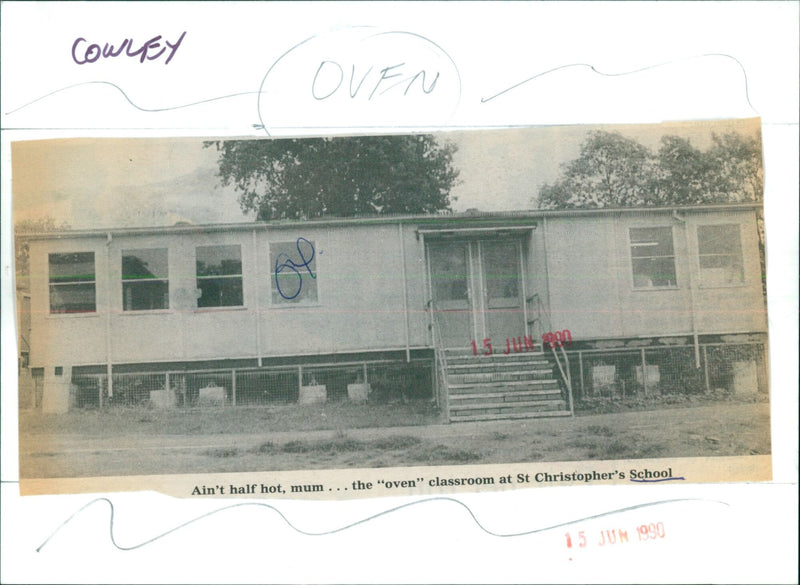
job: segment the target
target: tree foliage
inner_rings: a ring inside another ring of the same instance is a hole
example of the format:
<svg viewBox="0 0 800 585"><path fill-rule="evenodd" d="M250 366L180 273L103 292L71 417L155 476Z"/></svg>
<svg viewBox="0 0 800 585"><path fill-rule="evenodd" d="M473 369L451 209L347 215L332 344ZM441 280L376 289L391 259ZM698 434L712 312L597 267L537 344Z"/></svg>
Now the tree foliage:
<svg viewBox="0 0 800 585"><path fill-rule="evenodd" d="M29 246L28 241L23 237L27 234L66 230L70 229L70 225L64 221L59 224L51 217L45 217L36 219L26 219L17 221L14 226L15 244L15 270L18 280L18 286L26 288L26 278L29 273Z"/></svg>
<svg viewBox="0 0 800 585"><path fill-rule="evenodd" d="M325 215L345 217L366 214L429 213L451 208L450 190L457 180L458 172L451 164L457 146L451 143L441 144L431 135L323 138L217 141L205 143L206 147L216 147L219 154L218 176L224 186L233 185L237 191L242 211L255 213L258 220L283 219L307 219Z"/></svg>
<svg viewBox="0 0 800 585"><path fill-rule="evenodd" d="M564 166L563 178L552 185L544 185L540 192L540 205L544 207L561 208L584 207L625 206L640 204L648 197L648 187L652 171L651 167L652 157L647 149L634 140L615 133L597 131L591 133L581 147L580 156Z"/></svg>
<svg viewBox="0 0 800 585"><path fill-rule="evenodd" d="M736 133L712 136L712 144L707 151L702 151L692 145L688 139L672 135L662 136L660 149L655 154L632 138L625 137L618 133L596 131L591 133L582 145L579 157L564 165L562 177L554 183L543 185L539 193L539 206L545 208L608 207L659 205L685 205L728 202L759 201L763 200L763 172L761 162L761 142L759 137L746 137Z"/></svg>

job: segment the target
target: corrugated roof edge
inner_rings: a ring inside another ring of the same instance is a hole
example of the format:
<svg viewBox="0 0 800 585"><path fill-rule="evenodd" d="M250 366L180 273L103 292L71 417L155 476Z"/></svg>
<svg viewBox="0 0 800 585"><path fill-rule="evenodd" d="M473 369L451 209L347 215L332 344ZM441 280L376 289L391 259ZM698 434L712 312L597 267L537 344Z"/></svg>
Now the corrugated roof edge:
<svg viewBox="0 0 800 585"><path fill-rule="evenodd" d="M306 220L288 220L258 221L218 224L186 224L166 226L95 228L88 229L56 231L25 234L18 236L27 239L56 239L66 237L105 237L109 234L116 235L143 235L169 232L174 233L193 233L263 229L283 229L310 226L378 225L383 224L414 223L425 225L462 222L487 223L494 221L536 219L547 217L571 217L616 214L629 214L686 212L697 213L716 211L739 211L759 209L763 207L763 202L748 202L702 205L646 207L580 208L555 210L539 209L510 211L478 212L474 211L453 213L407 215L382 215L347 217L325 217Z"/></svg>

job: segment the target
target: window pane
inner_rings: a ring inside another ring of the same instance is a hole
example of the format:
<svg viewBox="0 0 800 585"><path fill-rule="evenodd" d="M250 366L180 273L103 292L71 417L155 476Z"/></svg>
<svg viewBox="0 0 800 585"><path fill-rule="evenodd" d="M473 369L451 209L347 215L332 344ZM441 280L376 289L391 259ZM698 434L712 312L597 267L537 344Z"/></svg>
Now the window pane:
<svg viewBox="0 0 800 585"><path fill-rule="evenodd" d="M242 275L241 249L239 245L230 245L226 246L204 246L196 248L196 269L198 277L207 276L238 275Z"/></svg>
<svg viewBox="0 0 800 585"><path fill-rule="evenodd" d="M631 228L630 233L632 256L637 257L664 256L673 256L673 250L672 230L668 227L659 227L655 228Z"/></svg>
<svg viewBox="0 0 800 585"><path fill-rule="evenodd" d="M697 236L698 240L699 262L701 278L704 284L735 284L744 282L744 275L739 228L737 224L723 224L725 225L698 226Z"/></svg>
<svg viewBox="0 0 800 585"><path fill-rule="evenodd" d="M293 242L270 243L270 250L272 273L271 283L272 289L272 300L273 304L302 301L313 302L318 301L315 243L304 238L299 238Z"/></svg>
<svg viewBox="0 0 800 585"><path fill-rule="evenodd" d="M168 281L164 280L144 280L142 281L135 281L123 282L123 309L127 311L169 309L169 292Z"/></svg>
<svg viewBox="0 0 800 585"><path fill-rule="evenodd" d="M672 229L668 227L654 227L652 228L630 228L630 236L634 288L640 288L676 286L677 282L675 268Z"/></svg>
<svg viewBox="0 0 800 585"><path fill-rule="evenodd" d="M698 226L698 247L700 255L709 254L741 254L741 248L739 230L738 225L728 225Z"/></svg>
<svg viewBox="0 0 800 585"><path fill-rule="evenodd" d="M700 265L701 269L706 269L723 268L731 266L735 258L731 255L706 255L700 257Z"/></svg>
<svg viewBox="0 0 800 585"><path fill-rule="evenodd" d="M468 278L466 252L465 244L444 244L429 247L430 269L434 301L438 303L450 301L466 301L468 297Z"/></svg>
<svg viewBox="0 0 800 585"><path fill-rule="evenodd" d="M51 313L78 313L93 312L96 310L95 287L94 283L79 283L75 284L50 284L50 309Z"/></svg>
<svg viewBox="0 0 800 585"><path fill-rule="evenodd" d="M167 249L143 249L141 250L124 250L122 254L122 279L127 280L150 279L168 279L168 254Z"/></svg>
<svg viewBox="0 0 800 585"><path fill-rule="evenodd" d="M675 286L677 283L674 266L674 260L670 257L663 258L635 258L632 263L633 268L634 287L654 287Z"/></svg>
<svg viewBox="0 0 800 585"><path fill-rule="evenodd" d="M82 253L54 254L49 254L49 280L52 283L67 282L79 282L94 281L95 277L94 264L94 252L84 252Z"/></svg>
<svg viewBox="0 0 800 585"><path fill-rule="evenodd" d="M198 279L197 284L201 292L198 302L198 307L202 308L206 307L243 306L243 294L242 281L241 277L223 277L221 278L206 278Z"/></svg>
<svg viewBox="0 0 800 585"><path fill-rule="evenodd" d="M519 297L519 251L515 243L489 243L482 245L483 255L483 262L488 296L489 300L496 299L510 299Z"/></svg>
<svg viewBox="0 0 800 585"><path fill-rule="evenodd" d="M49 254L50 313L77 313L92 312L96 310L94 252L83 252L79 253Z"/></svg>

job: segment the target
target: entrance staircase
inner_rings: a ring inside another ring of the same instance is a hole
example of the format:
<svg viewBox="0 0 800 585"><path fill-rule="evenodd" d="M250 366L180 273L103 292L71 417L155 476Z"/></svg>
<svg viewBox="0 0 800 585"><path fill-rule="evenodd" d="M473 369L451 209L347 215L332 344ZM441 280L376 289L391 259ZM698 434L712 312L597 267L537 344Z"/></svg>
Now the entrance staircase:
<svg viewBox="0 0 800 585"><path fill-rule="evenodd" d="M443 380L447 397L447 410L449 422L572 416L568 393L558 379L558 368L553 357L542 352L498 353L487 356L480 353L476 356L471 349L442 349Z"/></svg>

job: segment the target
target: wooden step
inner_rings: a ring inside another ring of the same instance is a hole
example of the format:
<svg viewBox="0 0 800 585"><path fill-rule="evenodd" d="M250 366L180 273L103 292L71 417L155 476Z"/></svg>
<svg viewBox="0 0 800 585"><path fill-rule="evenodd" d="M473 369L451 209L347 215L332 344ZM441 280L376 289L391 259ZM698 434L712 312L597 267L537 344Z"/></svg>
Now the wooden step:
<svg viewBox="0 0 800 585"><path fill-rule="evenodd" d="M451 417L450 422L468 422L485 421L500 420L527 419L551 417L567 417L572 415L568 410L559 410L557 411L531 412L516 413L471 415Z"/></svg>
<svg viewBox="0 0 800 585"><path fill-rule="evenodd" d="M524 372L515 371L511 372L478 372L455 374L447 373L447 380L449 384L492 384L504 382L516 382L528 380L537 381L553 379L553 373L549 371L538 371Z"/></svg>
<svg viewBox="0 0 800 585"><path fill-rule="evenodd" d="M542 377L534 377L529 375L515 376L511 376L499 374L492 374L482 378L478 378L468 375L447 376L448 388L454 389L486 385L491 385L495 386L502 385L516 386L528 384L537 385L552 383L557 383L556 379L552 377L552 374Z"/></svg>
<svg viewBox="0 0 800 585"><path fill-rule="evenodd" d="M448 390L457 392L465 390L469 391L477 388L484 389L508 387L510 389L518 389L521 387L530 386L532 391L535 388L542 388L553 387L558 388L558 381L552 378L538 380L499 380L492 382L463 382L456 384L447 384Z"/></svg>
<svg viewBox="0 0 800 585"><path fill-rule="evenodd" d="M448 362L447 367L448 373L454 373L457 371L492 370L501 370L513 368L519 369L524 367L528 367L537 370L543 370L551 372L554 365L546 360L536 360L522 362L518 361L492 362L488 361L473 363L461 363L453 364Z"/></svg>
<svg viewBox="0 0 800 585"><path fill-rule="evenodd" d="M489 401L512 403L521 401L546 400L561 399L561 392L559 388L555 388L547 390L525 390L488 392L484 391L478 392L450 395L451 404L458 404L481 403Z"/></svg>
<svg viewBox="0 0 800 585"><path fill-rule="evenodd" d="M475 363L479 362L498 363L521 361L523 362L536 360L551 361L552 357L540 352L522 352L518 353L511 353L507 355L500 353L494 353L489 356L482 354L476 356L472 354L455 354L457 355L445 354L444 357L448 364L453 363Z"/></svg>
<svg viewBox="0 0 800 585"><path fill-rule="evenodd" d="M493 384L482 383L478 384L462 384L455 386L449 385L450 395L459 395L479 393L493 393L491 394L504 393L537 392L546 392L560 391L561 388L557 381L553 379L546 380L521 382L500 382Z"/></svg>
<svg viewBox="0 0 800 585"><path fill-rule="evenodd" d="M475 404L450 404L450 409L451 413L454 411L482 410L534 408L539 408L543 410L554 410L557 408L563 408L567 404L560 398L553 400L531 400L512 402L505 402L496 400L488 400Z"/></svg>

